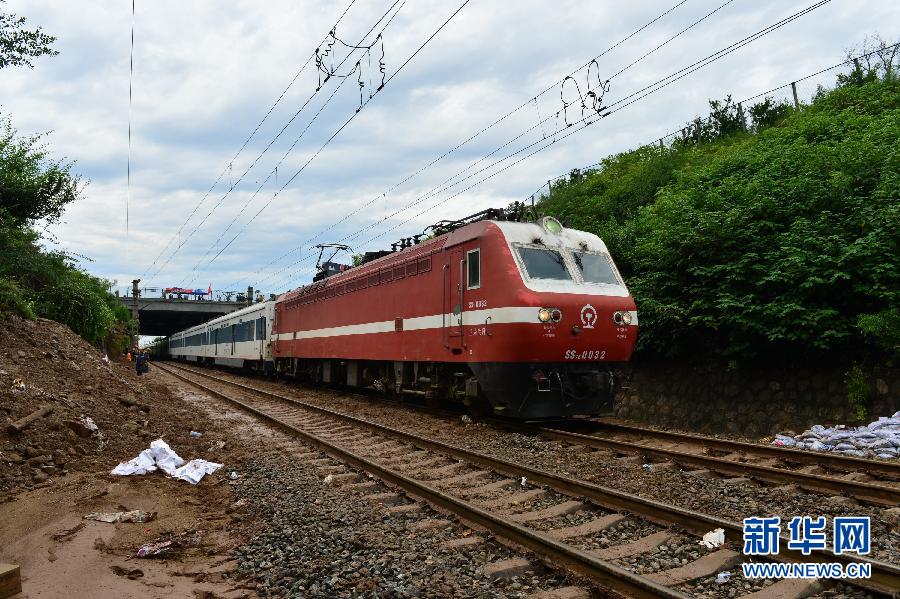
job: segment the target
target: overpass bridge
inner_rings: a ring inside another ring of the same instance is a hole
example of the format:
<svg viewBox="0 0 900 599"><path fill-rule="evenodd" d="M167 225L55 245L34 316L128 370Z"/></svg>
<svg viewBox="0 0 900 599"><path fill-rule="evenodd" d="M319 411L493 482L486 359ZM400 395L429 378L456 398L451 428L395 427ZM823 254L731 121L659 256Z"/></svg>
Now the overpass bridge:
<svg viewBox="0 0 900 599"><path fill-rule="evenodd" d="M178 331L200 324L246 307L254 300L259 301L263 298L261 294L254 295L252 287L246 293L224 292L218 293L216 299L197 299L185 294L166 294L159 288L137 288L137 281L133 281L131 293L119 297L122 304L131 310L133 319L138 320L138 335L155 336L167 336Z"/></svg>

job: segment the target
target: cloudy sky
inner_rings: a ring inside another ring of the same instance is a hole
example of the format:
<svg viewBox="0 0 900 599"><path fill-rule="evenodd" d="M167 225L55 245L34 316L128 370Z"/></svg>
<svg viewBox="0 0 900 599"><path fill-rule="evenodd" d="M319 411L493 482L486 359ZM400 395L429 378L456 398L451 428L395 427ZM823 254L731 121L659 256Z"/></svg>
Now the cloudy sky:
<svg viewBox="0 0 900 599"><path fill-rule="evenodd" d="M139 276L143 286L180 286L282 291L310 280L316 243L342 241L359 251L379 249L436 221L527 198L552 177L657 139L706 111L708 98L747 98L840 62L848 49L873 32L893 41L900 38L900 6L893 0L835 0L702 68L644 97L634 93L811 5L777 0L686 1L609 52L603 52L672 8L676 1L612 2L470 0L419 52L415 53L465 0L357 0L336 1L136 0L130 198L127 185L129 53L132 18L130 1L70 2L8 0L0 9L22 15L57 38L58 56L36 59L35 67L0 70L0 108L23 135L49 131L53 155L70 159L88 183L83 197L51 231L59 246L83 256L85 269L123 285ZM596 81L611 78L603 103L618 111L581 129L582 114L575 85L558 83L572 72L582 95L600 91ZM800 96L808 98L819 83L831 84L834 71L799 83ZM334 76L326 80L312 58L317 47ZM503 121L454 150L497 119L518 108ZM384 63L386 85L371 97L383 79L378 62ZM244 143L274 104L274 108L243 149ZM593 67L574 72L602 53ZM334 41L325 39L337 21ZM772 94L786 98L789 87Z"/></svg>

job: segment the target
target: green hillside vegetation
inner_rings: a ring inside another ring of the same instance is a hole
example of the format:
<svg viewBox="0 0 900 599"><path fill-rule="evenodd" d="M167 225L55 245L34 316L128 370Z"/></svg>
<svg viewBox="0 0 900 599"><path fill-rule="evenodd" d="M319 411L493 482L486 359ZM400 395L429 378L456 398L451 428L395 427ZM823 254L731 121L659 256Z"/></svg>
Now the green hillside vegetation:
<svg viewBox="0 0 900 599"><path fill-rule="evenodd" d="M645 147L606 158L594 172L574 172L540 201L540 211L568 220L570 226L596 233L607 243L638 305L641 327L639 348L643 353L674 357L717 355L733 360L829 354L857 360L861 353L896 354L900 340L900 269L900 84L890 62L887 67L858 68L800 108L770 100L745 108L730 101L711 102L711 115L687 128L671 145Z"/></svg>
<svg viewBox="0 0 900 599"><path fill-rule="evenodd" d="M126 342L130 313L109 291L109 282L93 276L78 268L73 257L61 251L49 251L44 248L38 223L45 225L59 218L67 204L80 198L80 180L70 172L71 165L51 161L40 143L40 137L20 138L7 119L0 134L0 313L10 313L29 318L40 316L63 322L88 341L97 345L105 345L111 353L119 351Z"/></svg>
<svg viewBox="0 0 900 599"><path fill-rule="evenodd" d="M0 115L0 317L15 315L30 319L41 316L66 324L89 342L104 347L113 356L128 344L131 330L130 313L109 291L109 282L90 275L78 267L76 259L64 252L46 250L41 231L59 219L67 205L81 198L82 186L79 176L72 174L72 164L52 159L43 142L44 136L23 137L16 132L9 117ZM56 39L37 29L26 29L22 18L0 12L0 69L19 66L32 67L31 59L57 54L50 46Z"/></svg>

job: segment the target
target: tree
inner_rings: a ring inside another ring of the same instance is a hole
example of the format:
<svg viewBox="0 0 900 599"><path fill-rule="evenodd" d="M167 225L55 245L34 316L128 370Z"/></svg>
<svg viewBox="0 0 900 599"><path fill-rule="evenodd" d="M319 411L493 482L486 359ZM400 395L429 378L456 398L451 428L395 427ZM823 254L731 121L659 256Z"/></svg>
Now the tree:
<svg viewBox="0 0 900 599"><path fill-rule="evenodd" d="M888 80L896 77L897 66L896 62L900 53L900 43L895 42L891 44L876 34L871 37L866 36L860 45L851 47L846 50L847 61L853 63L854 69L848 74L838 74L838 85L860 85L880 79Z"/></svg>
<svg viewBox="0 0 900 599"><path fill-rule="evenodd" d="M56 38L42 32L40 27L30 30L24 28L26 19L13 14L0 12L0 69L11 66L24 66L33 67L30 59L46 55L55 55L59 53L50 47ZM0 0L1 4L5 0Z"/></svg>
<svg viewBox="0 0 900 599"><path fill-rule="evenodd" d="M52 221L60 217L66 205L78 199L81 194L81 178L70 173L72 164L48 159L46 148L40 145L41 135L24 138L18 136L9 119L0 117L0 210L13 219L22 222L45 219Z"/></svg>

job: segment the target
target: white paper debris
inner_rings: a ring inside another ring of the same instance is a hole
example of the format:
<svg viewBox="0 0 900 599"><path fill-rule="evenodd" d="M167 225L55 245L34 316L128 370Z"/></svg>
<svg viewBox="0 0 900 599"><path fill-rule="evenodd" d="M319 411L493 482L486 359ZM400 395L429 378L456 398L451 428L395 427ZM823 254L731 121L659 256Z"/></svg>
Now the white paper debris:
<svg viewBox="0 0 900 599"><path fill-rule="evenodd" d="M727 571L723 571L718 573L715 580L717 584L725 584L728 580L732 573Z"/></svg>
<svg viewBox="0 0 900 599"><path fill-rule="evenodd" d="M81 415L80 420L83 425L94 434L99 433L99 428L93 420L92 418Z"/></svg>
<svg viewBox="0 0 900 599"><path fill-rule="evenodd" d="M131 475L142 475L156 470L157 468L151 449L145 449L138 456L126 462L121 463L111 471L111 475L120 475L124 476Z"/></svg>
<svg viewBox="0 0 900 599"><path fill-rule="evenodd" d="M844 425L827 428L821 425L815 425L803 433L792 437L787 435L777 434L772 443L774 445L821 452L832 452L854 457L866 458L877 457L885 459L900 459L900 411L889 417L882 417L868 425L849 429Z"/></svg>
<svg viewBox="0 0 900 599"><path fill-rule="evenodd" d="M703 538L698 543L710 549L713 549L721 546L725 541L724 529L718 528L703 535Z"/></svg>
<svg viewBox="0 0 900 599"><path fill-rule="evenodd" d="M175 470L171 476L180 480L184 480L192 484L196 484L200 482L205 475L213 473L224 465L223 464L210 462L202 459L194 459L183 466Z"/></svg>
<svg viewBox="0 0 900 599"><path fill-rule="evenodd" d="M161 439L157 439L150 444L150 449L158 467L170 476L174 476L176 469L184 464L184 460L173 451L168 444Z"/></svg>
<svg viewBox="0 0 900 599"><path fill-rule="evenodd" d="M114 475L138 475L153 472L158 468L170 476L196 485L205 475L210 474L221 468L222 464L211 462L201 459L195 459L185 464L183 459L166 443L160 438L151 443L150 448L143 451L135 458L127 462L121 463L110 473Z"/></svg>
<svg viewBox="0 0 900 599"><path fill-rule="evenodd" d="M334 481L334 477L331 473L323 479L323 483L327 485L330 485Z"/></svg>

